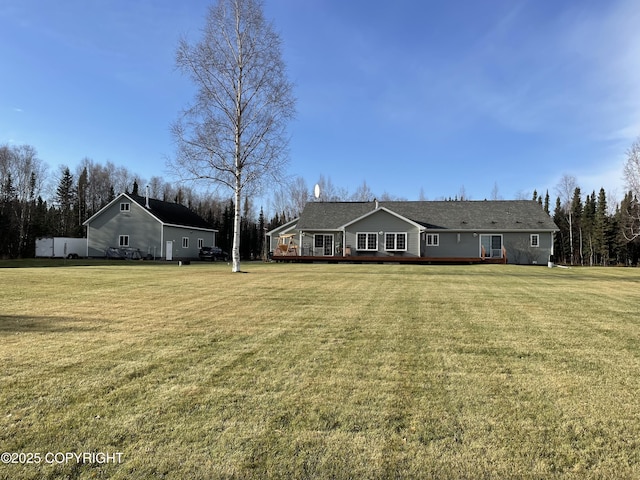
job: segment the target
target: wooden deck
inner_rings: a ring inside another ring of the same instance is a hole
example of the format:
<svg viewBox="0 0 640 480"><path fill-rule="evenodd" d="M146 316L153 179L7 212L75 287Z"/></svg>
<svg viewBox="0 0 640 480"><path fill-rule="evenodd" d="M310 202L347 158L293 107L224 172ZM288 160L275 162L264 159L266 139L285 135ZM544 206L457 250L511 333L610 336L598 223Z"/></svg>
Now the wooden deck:
<svg viewBox="0 0 640 480"><path fill-rule="evenodd" d="M271 259L276 262L303 263L349 263L353 264L372 263L382 264L386 263L405 264L419 264L423 265L436 264L507 264L507 258L456 257L448 257L444 258L428 257L382 256L310 256L288 255L276 255Z"/></svg>

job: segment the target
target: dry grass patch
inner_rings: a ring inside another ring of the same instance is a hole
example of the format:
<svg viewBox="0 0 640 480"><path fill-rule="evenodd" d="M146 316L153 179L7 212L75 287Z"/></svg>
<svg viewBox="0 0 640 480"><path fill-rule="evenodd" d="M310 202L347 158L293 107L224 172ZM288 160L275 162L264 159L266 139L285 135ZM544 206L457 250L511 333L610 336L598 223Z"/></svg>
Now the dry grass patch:
<svg viewBox="0 0 640 480"><path fill-rule="evenodd" d="M122 464L0 465L0 477L19 478L500 478L512 477L620 478L640 476L640 405L640 331L637 317L640 277L634 269L556 269L498 266L306 265L251 265L247 274L230 274L227 265L196 264L179 268L175 265L127 264L113 266L1 269L0 356L0 439L4 450L28 452L123 452Z"/></svg>

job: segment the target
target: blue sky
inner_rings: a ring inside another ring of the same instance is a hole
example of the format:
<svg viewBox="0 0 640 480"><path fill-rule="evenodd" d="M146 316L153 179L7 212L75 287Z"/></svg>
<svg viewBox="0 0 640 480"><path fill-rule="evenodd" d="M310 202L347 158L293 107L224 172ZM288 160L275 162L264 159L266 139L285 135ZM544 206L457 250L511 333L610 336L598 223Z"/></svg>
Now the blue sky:
<svg viewBox="0 0 640 480"><path fill-rule="evenodd" d="M570 1L516 0L461 1L399 0L393 2L350 0L265 0L265 13L281 35L290 79L296 84L297 116L290 126L290 175L302 175L311 189L321 174L352 193L365 180L373 192L416 200L422 191L428 200L454 196L463 188L474 201L490 197L495 184L501 197L507 199L548 189L554 198L554 188L563 173L574 175L585 193L602 186L619 201L623 194L622 166L626 151L640 134L640 8L635 0ZM85 157L124 166L146 179L156 174L169 179L165 163L175 152L169 126L190 101L195 88L175 70L174 55L180 34L197 40L209 3L192 0L60 0L4 0L0 6L0 144L33 145L54 176L62 163L73 168Z"/></svg>

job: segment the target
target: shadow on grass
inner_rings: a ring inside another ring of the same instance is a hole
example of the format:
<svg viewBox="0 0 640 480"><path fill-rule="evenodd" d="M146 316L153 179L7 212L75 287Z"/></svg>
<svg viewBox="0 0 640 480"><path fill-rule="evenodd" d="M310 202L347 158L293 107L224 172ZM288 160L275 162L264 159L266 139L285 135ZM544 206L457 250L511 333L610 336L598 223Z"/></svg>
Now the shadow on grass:
<svg viewBox="0 0 640 480"><path fill-rule="evenodd" d="M82 322L75 320L77 319L41 316L37 317L20 315L8 315L0 314L0 335L5 334L30 333L36 332L47 333L66 333L88 331L96 329L88 326Z"/></svg>

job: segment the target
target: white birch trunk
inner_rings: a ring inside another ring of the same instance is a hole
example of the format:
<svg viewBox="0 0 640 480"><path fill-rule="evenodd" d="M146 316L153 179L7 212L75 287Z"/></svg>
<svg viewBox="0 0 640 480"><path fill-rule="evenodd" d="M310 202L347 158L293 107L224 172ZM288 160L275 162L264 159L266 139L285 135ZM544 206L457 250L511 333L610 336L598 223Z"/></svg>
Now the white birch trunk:
<svg viewBox="0 0 640 480"><path fill-rule="evenodd" d="M569 213L569 226L570 246L570 257L571 255L570 264L573 265L574 263L574 250L573 237L572 218L572 214L570 210Z"/></svg>
<svg viewBox="0 0 640 480"><path fill-rule="evenodd" d="M240 203L241 199L241 191L238 184L235 191L235 201L233 229L232 259L232 272L236 273L241 271L240 268L240 254L239 250L240 246L241 212L240 211L241 207Z"/></svg>

